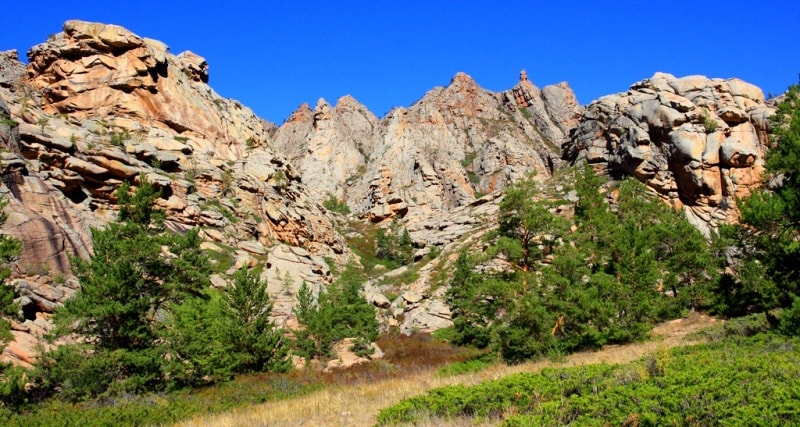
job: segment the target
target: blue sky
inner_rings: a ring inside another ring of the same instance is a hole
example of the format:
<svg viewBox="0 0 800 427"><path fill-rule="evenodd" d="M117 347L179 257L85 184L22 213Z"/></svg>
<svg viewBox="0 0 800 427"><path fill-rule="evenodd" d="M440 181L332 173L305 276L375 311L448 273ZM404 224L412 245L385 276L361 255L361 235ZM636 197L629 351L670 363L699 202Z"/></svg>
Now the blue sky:
<svg viewBox="0 0 800 427"><path fill-rule="evenodd" d="M312 105L322 96L332 103L349 93L381 117L395 106L408 106L434 87L446 85L458 70L468 73L484 88L498 92L514 86L523 67L538 87L567 80L583 105L601 96L626 90L633 83L661 70L679 76L698 74L721 78L737 77L760 86L766 93L778 94L797 81L800 70L800 1L617 1L411 1L223 1L188 2L139 0L135 2L59 1L8 4L0 16L0 50L18 49L24 58L27 49L61 30L64 20L78 19L122 25L141 36L162 40L176 54L188 49L208 59L211 86L223 96L238 99L261 116L279 124L304 101Z"/></svg>

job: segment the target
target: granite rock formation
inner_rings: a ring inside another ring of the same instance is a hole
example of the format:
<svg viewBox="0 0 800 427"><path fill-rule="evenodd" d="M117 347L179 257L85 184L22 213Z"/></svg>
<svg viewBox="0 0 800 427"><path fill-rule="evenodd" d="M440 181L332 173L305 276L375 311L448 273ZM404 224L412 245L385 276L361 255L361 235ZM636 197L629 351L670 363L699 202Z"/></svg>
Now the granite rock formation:
<svg viewBox="0 0 800 427"><path fill-rule="evenodd" d="M101 227L116 217L115 191L124 180L136 186L144 176L162 191L157 206L167 213L167 227L178 232L201 226L207 249L219 253L212 258L230 261L234 268L266 262L285 246L309 255L282 262L283 269L310 270L314 283L322 286L331 281L330 274L317 267L322 256L344 265L351 257L344 239L335 231L330 214L312 197L297 170L280 154L271 149L270 131L274 128L236 101L221 98L209 86L205 59L189 51L174 56L163 43L141 37L119 26L68 20L63 31L29 50L27 67L19 62L13 50L0 56L0 141L4 150L0 159L3 184L0 191L8 202L5 231L23 242L23 250L14 268L15 277L27 280L12 281L27 320L14 326L18 342L35 342L42 328L32 326L35 321L46 321L55 307L76 290L73 283L59 279L70 276L69 256L88 256L91 252L91 229ZM5 355L12 360L25 361L25 345L8 345ZM227 270L214 277L214 282L224 286Z"/></svg>
<svg viewBox="0 0 800 427"><path fill-rule="evenodd" d="M167 213L167 226L178 233L197 226L219 270L210 278L214 286L226 287L229 275L239 268L261 266L274 303L274 320L291 326L298 287L304 282L319 290L333 281L331 266L357 260L338 231L349 224L324 208L320 203L331 198L347 203L363 230L395 220L409 232L419 261L441 254L429 263L389 271L364 283L364 292L384 326L406 332L435 330L452 324L441 275L451 268L460 248L481 247L483 235L494 227L503 188L532 172L544 182L564 163L584 160L615 177L634 175L707 232L719 222L736 220L735 200L759 184L772 110L758 88L737 79L677 78L661 73L633 85L628 92L602 98L583 109L566 82L538 89L523 71L512 89L496 93L483 89L467 74L457 73L446 87L436 87L408 108L396 108L380 119L350 95L332 105L322 98L313 107L303 104L279 127L260 119L237 101L221 98L209 86L208 64L201 56L187 51L174 56L165 45L116 26L69 20L60 33L28 51L29 65L18 62L16 51L0 52L0 195L8 201L5 231L24 242L9 285L15 288L25 320L13 323L14 342L7 346L3 358L25 366L35 358L33 349L47 330L53 310L80 287L70 272L69 256L87 257L92 251L91 231L117 218L115 191L124 180L137 186L143 176L162 190L157 206Z"/></svg>
<svg viewBox="0 0 800 427"><path fill-rule="evenodd" d="M603 97L589 105L569 140L562 145L564 158L572 162L584 160L613 176L630 175L645 183L675 208L684 210L691 221L707 234L717 223L735 221L737 217L735 199L749 194L752 188L759 185L763 166L763 157L768 147L769 117L774 110L766 104L762 90L738 79L710 79L703 76L676 77L658 72L653 77L633 84L628 92Z"/></svg>
<svg viewBox="0 0 800 427"><path fill-rule="evenodd" d="M518 84L507 92L493 93L482 88L470 77L462 72L455 75L448 86L435 88L408 108L396 108L380 120L350 96L341 98L333 108L324 100L320 100L313 111L304 103L277 131L275 137L276 149L287 154L304 176L321 183L312 190L322 199L333 197L346 202L354 213L373 222L409 215L425 217L467 204L484 194L504 188L509 183L533 171L543 180L560 164L558 150L582 111L571 89L564 83L539 90L529 80L523 70Z"/></svg>

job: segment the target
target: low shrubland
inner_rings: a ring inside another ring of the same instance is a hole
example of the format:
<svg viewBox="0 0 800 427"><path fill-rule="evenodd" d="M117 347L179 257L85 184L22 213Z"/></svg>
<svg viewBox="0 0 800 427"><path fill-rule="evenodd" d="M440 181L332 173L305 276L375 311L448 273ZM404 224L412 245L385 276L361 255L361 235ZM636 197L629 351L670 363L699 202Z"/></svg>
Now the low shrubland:
<svg viewBox="0 0 800 427"><path fill-rule="evenodd" d="M800 339L772 333L761 333L748 337L735 334L710 343L676 348L655 353L635 362L619 365L600 364L569 368L545 369L536 373L523 373L469 387L457 385L432 390L423 395L410 398L381 411L378 420L383 425L413 423L421 420L467 418L497 422L503 420L505 426L556 425L786 425L796 421L800 415L796 402L800 396Z"/></svg>

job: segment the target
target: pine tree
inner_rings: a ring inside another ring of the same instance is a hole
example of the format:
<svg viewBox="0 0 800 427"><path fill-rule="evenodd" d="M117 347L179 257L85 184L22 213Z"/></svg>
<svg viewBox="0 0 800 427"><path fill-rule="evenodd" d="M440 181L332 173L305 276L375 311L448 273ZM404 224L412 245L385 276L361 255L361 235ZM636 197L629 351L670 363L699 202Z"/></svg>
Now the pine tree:
<svg viewBox="0 0 800 427"><path fill-rule="evenodd" d="M568 227L568 221L550 212L550 203L546 200L541 200L540 192L537 183L530 177L507 188L505 196L499 206L499 237L493 250L492 254L501 253L517 268L523 272L528 272L535 268L536 263L553 250L554 245L565 232Z"/></svg>
<svg viewBox="0 0 800 427"><path fill-rule="evenodd" d="M229 287L222 300L228 316L232 318L233 329L230 338L239 357L237 372L256 372L273 371L282 372L288 370L291 366L288 360L288 350L282 329L278 328L270 318L273 305L267 292L267 282L259 278L254 271L244 268L233 274L233 284Z"/></svg>
<svg viewBox="0 0 800 427"><path fill-rule="evenodd" d="M495 245L486 253L490 256L501 255L515 266L514 271L480 276L472 271L476 263L463 254L459 257L447 296L452 308L457 342L477 345L495 345L505 360L512 362L567 351L597 348L607 343L620 343L643 338L656 322L681 316L687 309L705 305L708 285L716 277L708 242L684 217L647 192L645 186L631 178L610 189L617 198L613 208L601 191L603 180L586 167L576 174L576 189L579 197L573 223L552 213L548 201L543 201L535 183L528 179L510 187L500 207L500 222ZM542 262L544 254L552 254L548 262Z"/></svg>
<svg viewBox="0 0 800 427"><path fill-rule="evenodd" d="M355 351L361 355L367 355L370 351L369 344L377 338L379 325L375 317L375 312L373 307L360 292L364 279L354 266L348 266L338 280L325 289L321 289L315 298L308 284L303 283L298 294L298 303L295 309L295 314L302 328L294 333L297 337L296 350L300 355L309 359L316 357L330 357L333 344L345 338L353 338L356 343Z"/></svg>
<svg viewBox="0 0 800 427"><path fill-rule="evenodd" d="M399 222L393 221L388 230L378 229L375 240L375 254L377 258L386 261L393 267L407 265L414 261L413 256L414 250L412 241L407 229L400 230Z"/></svg>
<svg viewBox="0 0 800 427"><path fill-rule="evenodd" d="M162 214L153 210L153 204L159 193L142 176L139 188L133 195L129 195L129 183L122 184L116 194L122 204L118 221L110 223L105 229L92 231L94 254L87 260L73 259L75 273L81 284L81 290L57 311L55 319L62 332L73 332L88 337L98 348L135 350L153 347L162 325L159 319L169 303L179 303L189 296L196 295L208 285L209 263L199 248L200 242L197 229L182 235L164 232L161 222Z"/></svg>
<svg viewBox="0 0 800 427"><path fill-rule="evenodd" d="M11 272L10 265L15 261L21 250L21 243L17 240L5 234L0 234L0 316L5 316L15 318L19 317L19 305L14 302L14 292L13 288L5 283ZM13 339L13 337L10 332L10 323L5 319L0 317L0 353L5 347L5 343ZM7 216L4 209L8 202L4 199L0 199L0 227L5 223ZM0 366L0 372L2 372L2 366Z"/></svg>
<svg viewBox="0 0 800 427"><path fill-rule="evenodd" d="M800 84L790 86L771 121L772 131L771 148L766 157L767 182L763 188L754 191L749 198L739 201L742 225L722 229L723 243L735 246L740 259L731 266L739 275L725 277L721 287L719 308L728 314L735 315L781 307L791 307L800 293L800 269L797 262L800 257Z"/></svg>
<svg viewBox="0 0 800 427"><path fill-rule="evenodd" d="M200 302L208 298L205 292L209 285L210 264L200 248L200 239L196 229L181 235L166 231L163 226L163 214L152 208L159 192L142 176L137 190L131 194L129 183L123 183L115 194L121 204L118 220L101 230L92 230L93 254L88 260L73 259L73 268L82 288L55 313L56 334L74 333L84 337L88 344L68 345L42 356L41 371L46 372L45 387L60 388L62 397L80 399L102 393L136 392L167 388L176 382L191 383L185 369L169 372L177 365L168 363L172 331L168 330L168 321L182 303L191 303L175 314L184 321L209 307L201 307Z"/></svg>

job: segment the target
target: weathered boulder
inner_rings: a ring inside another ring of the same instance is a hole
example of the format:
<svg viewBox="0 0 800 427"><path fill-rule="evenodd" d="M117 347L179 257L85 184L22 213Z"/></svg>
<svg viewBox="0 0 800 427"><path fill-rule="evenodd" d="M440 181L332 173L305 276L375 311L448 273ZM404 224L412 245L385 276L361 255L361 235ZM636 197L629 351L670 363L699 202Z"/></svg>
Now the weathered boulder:
<svg viewBox="0 0 800 427"><path fill-rule="evenodd" d="M25 66L19 60L18 51L16 50L0 51L0 87L8 88L12 88L17 85L23 80L25 73Z"/></svg>
<svg viewBox="0 0 800 427"><path fill-rule="evenodd" d="M720 221L732 222L738 217L734 198L745 196L760 183L760 175L763 170L763 156L767 149L768 117L772 110L766 103L760 89L738 79L710 79L703 76L676 77L657 72L653 77L633 84L628 92L604 97L592 103L567 142L562 145L564 159L574 162L584 160L613 175L630 175L647 184L676 208L683 208L696 225L706 233Z"/></svg>
<svg viewBox="0 0 800 427"><path fill-rule="evenodd" d="M326 365L322 372L331 372L338 369L345 369L360 364L369 362L369 361L383 358L383 352L376 343L371 343L372 354L368 356L358 356L352 349L356 341L351 338L346 338L334 344L332 351L334 357Z"/></svg>

